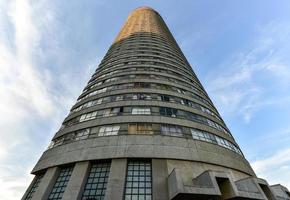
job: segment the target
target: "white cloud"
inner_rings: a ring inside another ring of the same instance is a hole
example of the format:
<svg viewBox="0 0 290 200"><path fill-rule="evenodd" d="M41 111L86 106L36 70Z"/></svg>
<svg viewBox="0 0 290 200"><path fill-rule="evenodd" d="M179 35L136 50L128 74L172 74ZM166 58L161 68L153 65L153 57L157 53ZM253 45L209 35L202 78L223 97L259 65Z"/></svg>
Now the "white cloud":
<svg viewBox="0 0 290 200"><path fill-rule="evenodd" d="M29 184L32 179L32 176L28 176L30 170L32 166L30 166L30 169L25 169L23 171L23 167L18 165L11 167L12 166L2 165L0 166L0 170L1 178L0 176L1 193L0 195L1 199L6 200L10 200L21 199L21 197L28 186L28 182ZM27 174L24 176L20 175L19 172L23 172Z"/></svg>
<svg viewBox="0 0 290 200"><path fill-rule="evenodd" d="M245 122L249 122L255 112L267 105L281 102L288 102L290 95L287 93L278 97L272 96L271 93L284 89L290 88L290 62L289 57L290 49L287 42L290 40L290 27L286 24L281 24L269 23L266 27L260 28L258 32L252 48L234 54L212 73L208 77L206 82L210 93L223 114L228 115L238 115L242 116Z"/></svg>
<svg viewBox="0 0 290 200"><path fill-rule="evenodd" d="M31 153L38 144L46 141L36 142L38 138L46 139L49 135L43 135L35 138L36 133L31 132L37 128L36 123L43 119L51 121L55 117L59 116L57 106L58 97L50 91L51 86L47 74L40 70L35 61L35 56L36 52L40 51L39 44L42 34L38 29L36 23L37 18L33 17L33 6L29 4L29 1L11 1L0 4L0 24L1 30L7 31L0 35L0 126L1 130L0 134L1 138L0 143L0 186L0 199L7 200L20 199L32 178L29 172L33 167L27 166L26 162Z"/></svg>
<svg viewBox="0 0 290 200"><path fill-rule="evenodd" d="M1 38L0 49L0 97L1 101L0 106L1 117L0 124L1 127L7 127L7 131L15 125L15 122L20 122L29 118L32 117L31 113L44 117L52 116L56 108L54 107L52 94L48 91L48 87L45 82L46 77L41 76L37 68L34 64L32 56L34 50L38 48L39 38L39 34L32 20L31 9L28 4L28 1L16 1L8 5L8 13L11 24L13 24L14 34L14 39L13 41L15 48L11 48L4 43L5 38ZM7 151L10 148L6 146L11 143L6 141L1 139L1 148L5 147ZM4 139L6 134L2 132L4 135Z"/></svg>
<svg viewBox="0 0 290 200"><path fill-rule="evenodd" d="M286 148L286 149L281 150L270 156L261 160L258 160L251 163L252 166L255 171L259 177L266 179L269 183L270 184L275 184L279 183L289 188L290 188L290 178L289 180L290 174L290 148Z"/></svg>
<svg viewBox="0 0 290 200"><path fill-rule="evenodd" d="M255 113L266 107L275 106L285 106L290 104L290 93L288 92L290 88L290 62L289 58L290 48L288 44L290 37L290 31L289 24L282 23L270 23L264 27L259 27L257 35L252 38L256 38L251 48L242 51L233 55L219 66L208 78L207 85L209 89L209 94L212 95L215 102L221 110L222 114L238 117L242 116L245 122L250 122ZM285 131L275 132L271 129L268 133L261 134L259 138L254 139L256 144L263 144L268 146L267 153L273 149L281 149L265 158L251 162L253 167L258 176L265 179L271 184L275 184L280 183L290 188L290 148L284 145L280 146L276 145L289 140L289 128ZM261 152L256 151L254 157L261 157ZM261 123L256 121L258 127ZM263 128L268 126L263 123ZM278 125L283 127L283 123Z"/></svg>
<svg viewBox="0 0 290 200"><path fill-rule="evenodd" d="M0 55L0 138L0 199L5 200L20 199L27 188L33 176L29 174L40 155L65 116L68 110L81 90L80 88L84 83L85 79L92 73L93 61L88 59L78 58L78 63L69 62L69 58L65 57L64 52L70 53L75 51L60 44L63 37L58 38L57 30L66 33L58 19L58 10L52 6L49 1L43 1L33 2L21 0L14 1L0 1L0 31ZM74 69L80 69L79 63L83 67L76 77ZM50 66L52 59L54 66ZM77 42L79 38L75 38Z"/></svg>

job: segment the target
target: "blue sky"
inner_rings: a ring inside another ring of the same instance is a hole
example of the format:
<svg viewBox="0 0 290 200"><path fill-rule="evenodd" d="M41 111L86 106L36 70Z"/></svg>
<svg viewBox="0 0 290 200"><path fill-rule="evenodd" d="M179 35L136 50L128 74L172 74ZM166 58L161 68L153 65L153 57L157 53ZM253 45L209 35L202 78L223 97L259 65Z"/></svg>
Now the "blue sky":
<svg viewBox="0 0 290 200"><path fill-rule="evenodd" d="M290 47L290 2L286 0L269 1L265 0L230 0L212 1L208 0L192 1L114 1L104 0L66 1L62 0L48 1L28 1L0 0L0 138L0 199L7 200L20 199L33 176L28 174L47 147L51 138L60 126L62 121L80 93L96 67L108 49L130 12L137 7L145 5L153 7L161 14L222 116L238 142L246 157L251 163L259 177L267 179L270 184L280 183L290 188Z"/></svg>

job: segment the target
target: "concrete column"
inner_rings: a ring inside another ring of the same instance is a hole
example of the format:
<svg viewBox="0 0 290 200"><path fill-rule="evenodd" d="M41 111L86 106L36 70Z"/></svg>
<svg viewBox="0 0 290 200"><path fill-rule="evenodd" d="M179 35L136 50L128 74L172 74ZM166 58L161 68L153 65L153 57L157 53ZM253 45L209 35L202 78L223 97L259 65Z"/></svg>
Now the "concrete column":
<svg viewBox="0 0 290 200"><path fill-rule="evenodd" d="M53 168L48 168L38 187L36 191L33 195L32 200L47 200L50 193L59 173L59 170L61 170L57 167L51 167Z"/></svg>
<svg viewBox="0 0 290 200"><path fill-rule="evenodd" d="M167 169L167 163L166 159L152 159L152 177L153 183L152 181L153 195L153 200L167 200L169 199L168 192L168 185L167 180L168 176Z"/></svg>
<svg viewBox="0 0 290 200"><path fill-rule="evenodd" d="M22 198L20 199L23 200L24 200L28 194L35 182L37 178L37 176L34 176L34 177L30 184L28 188L25 192Z"/></svg>
<svg viewBox="0 0 290 200"><path fill-rule="evenodd" d="M127 166L127 159L113 159L111 165L107 187L105 195L105 200L118 200L123 199L124 186L125 182Z"/></svg>
<svg viewBox="0 0 290 200"><path fill-rule="evenodd" d="M70 178L67 186L63 195L62 200L76 200L81 198L82 192L87 179L87 176L89 172L90 165L89 161L84 161L86 162L78 162L74 167L74 169Z"/></svg>

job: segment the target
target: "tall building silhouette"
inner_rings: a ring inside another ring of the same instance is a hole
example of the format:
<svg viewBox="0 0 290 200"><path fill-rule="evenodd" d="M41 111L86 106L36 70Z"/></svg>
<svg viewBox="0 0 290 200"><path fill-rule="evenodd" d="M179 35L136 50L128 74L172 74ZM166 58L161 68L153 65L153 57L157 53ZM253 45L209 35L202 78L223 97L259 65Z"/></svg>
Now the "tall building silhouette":
<svg viewBox="0 0 290 200"><path fill-rule="evenodd" d="M257 177L207 94L160 15L152 9L147 7L141 7L132 12L107 53L58 131L32 171L35 177L22 199L45 200L63 199L68 200L98 200L102 199L111 200L151 200L220 199L290 199L288 190L280 185L269 186L266 181Z"/></svg>

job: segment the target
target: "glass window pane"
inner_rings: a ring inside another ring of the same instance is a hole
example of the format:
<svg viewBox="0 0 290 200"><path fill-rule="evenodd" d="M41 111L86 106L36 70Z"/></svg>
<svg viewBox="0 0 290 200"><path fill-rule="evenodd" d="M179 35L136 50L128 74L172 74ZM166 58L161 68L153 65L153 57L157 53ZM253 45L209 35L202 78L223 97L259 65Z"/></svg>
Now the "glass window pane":
<svg viewBox="0 0 290 200"><path fill-rule="evenodd" d="M62 199L62 197L68 182L72 173L73 169L73 167L66 167L61 169L57 179L51 192L49 196L48 200L58 200Z"/></svg>
<svg viewBox="0 0 290 200"><path fill-rule="evenodd" d="M191 131L193 139L204 141L208 142L213 143L231 150L241 155L243 155L239 148L234 145L234 144L227 140L214 134L203 131L197 129L193 129L192 127Z"/></svg>
<svg viewBox="0 0 290 200"><path fill-rule="evenodd" d="M120 128L120 126L102 126L104 127L100 127L99 131L98 136L107 136L114 135L118 135L118 132Z"/></svg>
<svg viewBox="0 0 290 200"><path fill-rule="evenodd" d="M151 199L152 194L151 181L152 180L151 175L151 161L145 161L142 160L138 161L128 161L127 174L126 176L125 193L124 195L125 199L131 199L128 197L132 197L132 199Z"/></svg>
<svg viewBox="0 0 290 200"><path fill-rule="evenodd" d="M106 191L106 187L108 180L109 173L110 171L110 167L111 163L93 163L91 167L86 185L82 195L82 200L93 199L104 199L105 191ZM90 178L90 177L94 177L95 178ZM103 173L98 173L101 172Z"/></svg>

